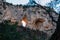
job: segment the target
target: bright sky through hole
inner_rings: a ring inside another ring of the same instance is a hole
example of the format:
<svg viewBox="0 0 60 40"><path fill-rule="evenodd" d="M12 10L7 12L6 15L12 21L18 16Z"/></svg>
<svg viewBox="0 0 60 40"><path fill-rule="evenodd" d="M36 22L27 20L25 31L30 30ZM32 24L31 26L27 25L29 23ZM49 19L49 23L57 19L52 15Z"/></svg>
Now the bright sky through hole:
<svg viewBox="0 0 60 40"><path fill-rule="evenodd" d="M22 26L25 27L26 26L26 22L22 20Z"/></svg>

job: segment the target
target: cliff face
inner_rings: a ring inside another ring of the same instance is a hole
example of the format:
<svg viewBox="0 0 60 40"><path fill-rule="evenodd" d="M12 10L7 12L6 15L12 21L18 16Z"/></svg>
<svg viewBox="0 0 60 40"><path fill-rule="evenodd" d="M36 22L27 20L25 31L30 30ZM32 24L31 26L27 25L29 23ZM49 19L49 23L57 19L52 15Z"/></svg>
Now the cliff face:
<svg viewBox="0 0 60 40"><path fill-rule="evenodd" d="M54 33L55 30L56 29L56 24L58 19L58 16L60 16L54 10L48 7L43 7L44 6L38 5L38 6L21 6L21 5L20 6L16 6L6 3L5 4L3 3L4 5L1 5L2 6L1 8L3 9L0 9L0 13L1 15L0 16L1 18L0 18L1 19L0 22L4 22L5 20L10 20L12 24L13 23L14 24L15 22L18 22L18 24L16 25L21 26L22 23L21 22L22 22L22 20L25 20L26 23L26 26L24 27L29 28L34 30L39 30L39 31L42 31L46 33L50 36L52 35L52 33ZM1 11L1 10L3 10ZM4 6L5 5L5 6Z"/></svg>

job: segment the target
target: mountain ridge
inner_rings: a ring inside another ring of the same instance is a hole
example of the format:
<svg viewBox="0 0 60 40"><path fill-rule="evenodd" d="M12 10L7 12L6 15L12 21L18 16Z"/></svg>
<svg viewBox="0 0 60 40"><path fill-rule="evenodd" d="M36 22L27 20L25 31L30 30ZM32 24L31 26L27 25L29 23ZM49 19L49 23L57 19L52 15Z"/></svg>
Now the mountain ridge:
<svg viewBox="0 0 60 40"><path fill-rule="evenodd" d="M0 5L2 9L0 9L0 10L2 10L2 11L0 11L1 14L0 16L0 22L3 22L4 23L5 20L7 20L7 21L10 20L11 23L10 24L15 24L17 21L19 26L21 26L21 20L22 20L22 18L24 17L24 15L26 15L28 21L28 24L27 25L26 28L29 28L34 30L39 30L39 31L42 31L45 32L50 37L54 33L55 29L56 29L57 21L58 21L58 16L60 15L55 12L54 10L48 7L44 7L40 5L37 5L37 6L23 6L21 5L19 6L19 5L16 6L16 5L13 5L8 3L3 3L2 1L1 5ZM38 27L35 26L35 23L41 23L38 25ZM35 21L39 19L39 22ZM41 20L43 20L44 22L42 23ZM45 20L45 21L44 20ZM53 32L52 31L53 31ZM51 33L52 32L52 33Z"/></svg>

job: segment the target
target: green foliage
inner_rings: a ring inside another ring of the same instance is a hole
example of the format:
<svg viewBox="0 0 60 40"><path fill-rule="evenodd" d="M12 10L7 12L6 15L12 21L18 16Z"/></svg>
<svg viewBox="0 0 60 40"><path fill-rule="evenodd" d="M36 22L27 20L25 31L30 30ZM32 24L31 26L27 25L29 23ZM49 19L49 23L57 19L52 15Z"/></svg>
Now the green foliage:
<svg viewBox="0 0 60 40"><path fill-rule="evenodd" d="M20 26L19 28L17 25L17 23L13 24L15 25L11 25L10 26L9 21L5 21L4 23L0 24L0 26L1 26L3 31L0 33L2 33L1 40L41 40L39 39L44 40L45 40L47 36L46 35L45 33L38 31L31 30L28 28L24 28ZM18 31L17 30L18 27Z"/></svg>

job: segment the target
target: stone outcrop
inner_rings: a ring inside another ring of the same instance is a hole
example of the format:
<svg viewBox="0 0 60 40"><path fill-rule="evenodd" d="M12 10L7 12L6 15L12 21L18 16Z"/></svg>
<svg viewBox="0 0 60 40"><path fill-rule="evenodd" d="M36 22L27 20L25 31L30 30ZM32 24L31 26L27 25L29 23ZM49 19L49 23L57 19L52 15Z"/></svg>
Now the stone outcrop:
<svg viewBox="0 0 60 40"><path fill-rule="evenodd" d="M44 7L40 5L36 5L36 6L22 6L20 5L18 6L18 5L15 6L15 5L9 4L9 3L6 3L4 4L5 5L5 7L0 7L3 8L3 9L0 9L0 10L2 10L2 11L0 11L0 13L2 13L1 16L0 16L1 18L0 19L1 19L0 21L2 22L4 22L5 20L10 20L11 21L11 23L15 23L15 22L18 22L18 26L21 26L21 22L24 16L26 18L26 22L27 22L26 27L34 30L39 30L39 31L42 31L48 34L48 36L51 36L53 32L53 34L56 28L56 24L58 19L58 16L60 16L54 10L48 7ZM3 3L3 2L2 2ZM5 9L4 9L5 8ZM26 17L25 16L26 16Z"/></svg>

